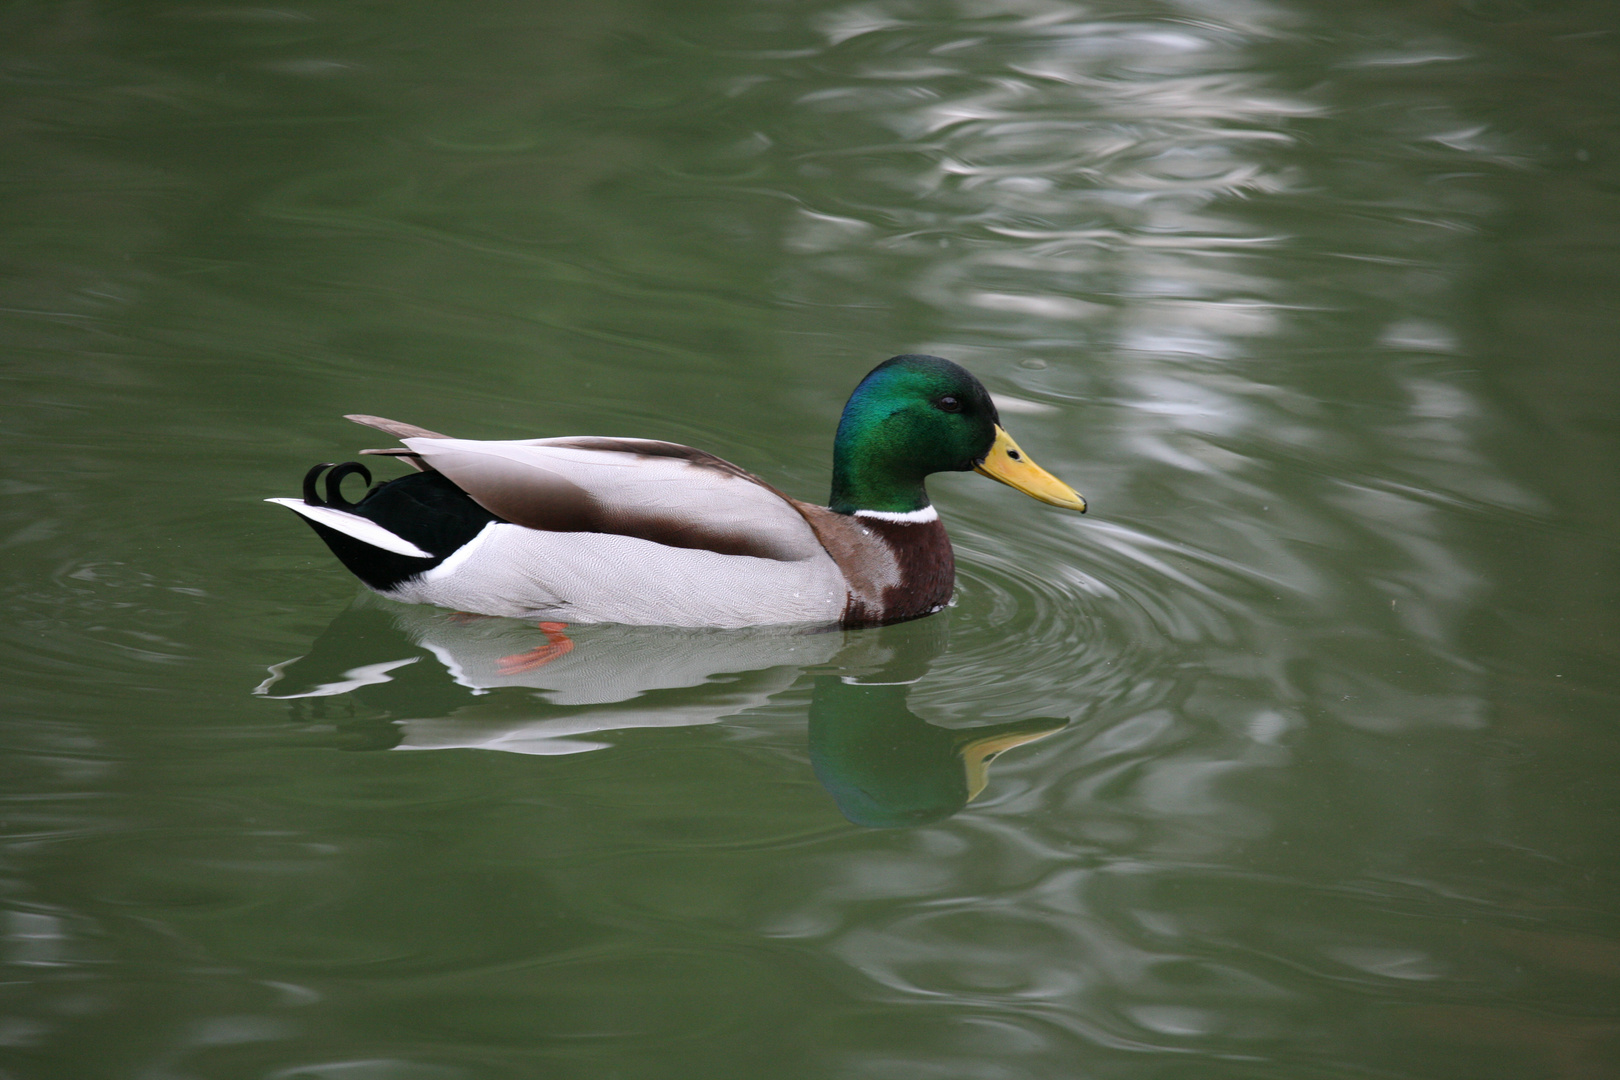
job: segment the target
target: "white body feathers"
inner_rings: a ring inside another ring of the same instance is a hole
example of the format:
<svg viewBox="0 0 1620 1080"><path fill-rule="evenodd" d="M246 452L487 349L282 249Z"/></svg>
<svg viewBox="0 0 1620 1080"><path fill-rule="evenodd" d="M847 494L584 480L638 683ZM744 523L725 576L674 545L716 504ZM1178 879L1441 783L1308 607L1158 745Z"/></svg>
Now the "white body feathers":
<svg viewBox="0 0 1620 1080"><path fill-rule="evenodd" d="M493 615L547 619L570 623L606 622L651 625L737 627L766 623L837 622L846 603L846 588L839 569L825 552L792 562L667 546L635 537L608 534L547 532L494 522L443 564L382 594L394 599Z"/></svg>

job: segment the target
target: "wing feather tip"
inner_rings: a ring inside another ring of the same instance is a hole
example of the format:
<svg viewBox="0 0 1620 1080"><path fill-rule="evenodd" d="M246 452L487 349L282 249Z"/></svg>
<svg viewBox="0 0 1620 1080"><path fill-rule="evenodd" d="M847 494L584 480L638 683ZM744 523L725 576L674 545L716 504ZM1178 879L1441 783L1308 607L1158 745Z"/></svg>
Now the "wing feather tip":
<svg viewBox="0 0 1620 1080"><path fill-rule="evenodd" d="M422 427L369 414L344 414L343 418L352 422L386 432L401 438L408 437L443 439L449 437Z"/></svg>

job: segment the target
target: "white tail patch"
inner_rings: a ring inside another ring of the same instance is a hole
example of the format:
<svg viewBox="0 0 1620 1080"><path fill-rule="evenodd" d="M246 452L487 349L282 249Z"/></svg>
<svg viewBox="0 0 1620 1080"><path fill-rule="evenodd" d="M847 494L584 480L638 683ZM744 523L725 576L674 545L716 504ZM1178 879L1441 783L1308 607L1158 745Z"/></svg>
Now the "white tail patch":
<svg viewBox="0 0 1620 1080"><path fill-rule="evenodd" d="M366 518L330 507L309 505L297 498L271 498L264 501L285 506L310 520L323 525L370 546L405 556L432 559L434 555Z"/></svg>

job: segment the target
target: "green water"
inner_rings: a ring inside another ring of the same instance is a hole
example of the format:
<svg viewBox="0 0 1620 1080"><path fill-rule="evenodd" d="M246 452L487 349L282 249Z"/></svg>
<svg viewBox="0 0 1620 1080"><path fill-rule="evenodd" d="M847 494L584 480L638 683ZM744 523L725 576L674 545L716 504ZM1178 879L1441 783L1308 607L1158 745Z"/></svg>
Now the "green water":
<svg viewBox="0 0 1620 1080"><path fill-rule="evenodd" d="M1235 1080L1598 1078L1620 1075L1620 798L1620 636L1620 10L1600 0L804 2L125 4L31 1L0 8L0 320L4 518L0 1075L7 1080L404 1080L720 1078ZM303 524L262 498L296 494L303 470L380 442L339 415L372 412L474 439L605 433L671 439L721 453L799 497L825 498L837 410L866 369L900 351L948 355L981 376L1023 448L1092 501L1083 519L968 474L931 485L958 550L957 603L929 621L845 636L578 628L571 654L520 672L500 660L549 643L536 627L369 602ZM979 770L994 738L1027 739Z"/></svg>

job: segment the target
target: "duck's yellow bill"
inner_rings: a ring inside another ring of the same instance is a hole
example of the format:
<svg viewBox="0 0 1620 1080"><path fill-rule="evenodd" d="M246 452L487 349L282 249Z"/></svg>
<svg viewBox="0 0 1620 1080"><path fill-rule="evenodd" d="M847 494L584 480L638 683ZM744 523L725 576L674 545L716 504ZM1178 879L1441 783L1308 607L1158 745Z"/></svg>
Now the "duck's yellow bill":
<svg viewBox="0 0 1620 1080"><path fill-rule="evenodd" d="M1004 429L997 425L995 441L985 458L975 466L975 471L1012 487L1044 503L1084 512L1088 509L1084 498L1070 487L1031 461Z"/></svg>

